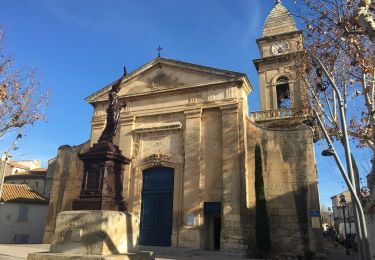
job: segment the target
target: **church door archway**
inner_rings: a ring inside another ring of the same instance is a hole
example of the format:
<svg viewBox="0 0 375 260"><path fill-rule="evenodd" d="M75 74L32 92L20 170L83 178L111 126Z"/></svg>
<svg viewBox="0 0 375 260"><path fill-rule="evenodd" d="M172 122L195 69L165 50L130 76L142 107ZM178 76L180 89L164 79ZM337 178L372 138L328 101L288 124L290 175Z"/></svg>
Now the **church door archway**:
<svg viewBox="0 0 375 260"><path fill-rule="evenodd" d="M143 178L142 201L141 211L140 232L140 240L138 244L152 246L171 246L172 223L173 203L174 169L166 167L155 167L143 171Z"/></svg>

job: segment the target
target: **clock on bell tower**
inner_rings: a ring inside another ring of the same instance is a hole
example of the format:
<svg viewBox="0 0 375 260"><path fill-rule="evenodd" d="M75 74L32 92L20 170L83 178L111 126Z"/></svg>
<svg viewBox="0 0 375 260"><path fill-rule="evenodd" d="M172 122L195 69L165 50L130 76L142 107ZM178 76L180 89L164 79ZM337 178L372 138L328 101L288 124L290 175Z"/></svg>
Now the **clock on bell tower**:
<svg viewBox="0 0 375 260"><path fill-rule="evenodd" d="M304 79L304 75L299 75L295 68L295 60L298 53L304 51L303 42L304 41L302 32L297 29L294 19L288 9L284 7L279 0L268 16L263 28L263 33L261 38L257 39L257 43L261 54L261 59L253 60L259 75L260 101L260 111L285 110L289 110L297 105L301 101L301 97L306 86Z"/></svg>

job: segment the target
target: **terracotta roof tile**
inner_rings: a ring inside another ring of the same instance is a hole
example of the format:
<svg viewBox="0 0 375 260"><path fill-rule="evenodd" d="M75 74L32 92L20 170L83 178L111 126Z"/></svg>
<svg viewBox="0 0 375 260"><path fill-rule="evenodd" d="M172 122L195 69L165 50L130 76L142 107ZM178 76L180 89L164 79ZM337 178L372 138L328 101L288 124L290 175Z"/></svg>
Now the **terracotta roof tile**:
<svg viewBox="0 0 375 260"><path fill-rule="evenodd" d="M47 172L47 168L33 168L35 169L30 169L29 172Z"/></svg>
<svg viewBox="0 0 375 260"><path fill-rule="evenodd" d="M1 201L8 202L23 202L44 203L48 203L48 199L44 197L38 193L30 189L31 188L24 184L8 184L4 183Z"/></svg>

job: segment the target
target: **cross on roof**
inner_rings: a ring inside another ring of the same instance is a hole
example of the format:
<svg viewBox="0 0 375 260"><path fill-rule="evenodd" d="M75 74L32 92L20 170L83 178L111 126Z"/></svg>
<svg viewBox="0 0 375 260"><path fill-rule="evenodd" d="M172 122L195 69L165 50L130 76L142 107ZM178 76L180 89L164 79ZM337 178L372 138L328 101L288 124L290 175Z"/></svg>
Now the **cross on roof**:
<svg viewBox="0 0 375 260"><path fill-rule="evenodd" d="M159 45L157 49L156 49L158 52L158 57L160 57L161 50L164 49Z"/></svg>
<svg viewBox="0 0 375 260"><path fill-rule="evenodd" d="M276 4L281 4L282 3L281 0L276 0Z"/></svg>

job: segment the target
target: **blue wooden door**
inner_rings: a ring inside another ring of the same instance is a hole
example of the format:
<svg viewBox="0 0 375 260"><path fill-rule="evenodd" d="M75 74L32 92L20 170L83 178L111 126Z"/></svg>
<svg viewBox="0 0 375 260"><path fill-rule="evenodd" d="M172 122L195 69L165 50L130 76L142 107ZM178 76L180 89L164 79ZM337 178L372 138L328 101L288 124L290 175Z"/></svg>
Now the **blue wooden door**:
<svg viewBox="0 0 375 260"><path fill-rule="evenodd" d="M140 245L159 246L171 246L172 223L173 201L173 194L174 172L173 168L161 167L155 167L143 171L143 178L142 201L141 211L140 234Z"/></svg>

